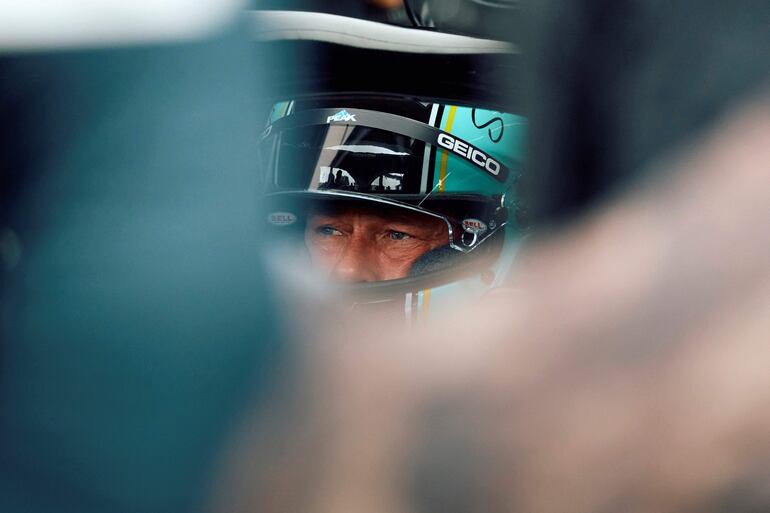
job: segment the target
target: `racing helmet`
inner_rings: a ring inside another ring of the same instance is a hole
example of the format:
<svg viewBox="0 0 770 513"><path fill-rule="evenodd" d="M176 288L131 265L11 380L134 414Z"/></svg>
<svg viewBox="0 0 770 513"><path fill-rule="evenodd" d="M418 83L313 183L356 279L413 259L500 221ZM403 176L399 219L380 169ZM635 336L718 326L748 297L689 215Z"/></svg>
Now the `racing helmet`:
<svg viewBox="0 0 770 513"><path fill-rule="evenodd" d="M391 280L362 282L344 285L353 305L389 303L413 319L445 304L454 306L460 298L476 297L505 282L521 238L527 229L516 189L522 165L527 120L519 115L468 106L423 101L417 98L357 95L323 95L276 102L259 143L260 164L265 192L261 216L270 239L281 247L292 247L292 256L307 254L303 235L312 212L354 208L367 209L386 216L408 213L413 220L421 218L446 225L445 238L439 246L423 254L412 263L406 276Z"/></svg>

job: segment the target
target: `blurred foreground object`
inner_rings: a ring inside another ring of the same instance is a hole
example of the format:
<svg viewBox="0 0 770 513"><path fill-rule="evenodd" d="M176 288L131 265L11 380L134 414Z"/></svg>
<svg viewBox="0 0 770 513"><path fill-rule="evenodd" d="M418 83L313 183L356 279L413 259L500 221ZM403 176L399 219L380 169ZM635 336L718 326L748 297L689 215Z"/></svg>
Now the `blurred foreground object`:
<svg viewBox="0 0 770 513"><path fill-rule="evenodd" d="M241 0L200 0L192 3L178 0L134 0L129 2L118 0L91 2L80 0L62 0L54 2L42 0L27 0L20 2L4 0L0 5L0 54L21 51L61 50L67 48L93 48L142 44L162 43L203 38L212 34L233 20L240 9L247 3Z"/></svg>
<svg viewBox="0 0 770 513"><path fill-rule="evenodd" d="M134 3L122 9L111 3L90 2L57 21L65 33L81 30L83 38L58 38L57 32L26 34L47 51L6 54L0 58L0 295L0 510L4 513L193 512L199 510L220 445L242 409L247 390L264 382L275 346L273 308L265 301L269 288L262 270L255 218L257 181L252 169L256 157L252 143L258 135L260 87L247 33L231 3L219 2L222 16L200 21L215 31L172 33L124 44L121 30L105 35L111 28L142 26L153 33L152 14L177 2ZM27 13L42 23L73 3L64 2ZM12 5L0 4L0 25L13 18L15 9L24 11L41 2ZM202 2L174 15L177 22L215 3ZM149 9L140 20L123 18L141 7ZM166 29L167 17L154 20Z"/></svg>
<svg viewBox="0 0 770 513"><path fill-rule="evenodd" d="M527 75L521 83L528 92L526 112L531 120L530 172L525 177L531 197L530 220L535 224L557 225L568 223L617 194L635 186L647 173L656 171L655 161L700 137L746 98L760 94L770 81L770 3L765 0L737 0L727 5L719 0L664 2L656 0L613 1L580 0L567 3L553 1L533 2L528 6L523 45L527 54Z"/></svg>

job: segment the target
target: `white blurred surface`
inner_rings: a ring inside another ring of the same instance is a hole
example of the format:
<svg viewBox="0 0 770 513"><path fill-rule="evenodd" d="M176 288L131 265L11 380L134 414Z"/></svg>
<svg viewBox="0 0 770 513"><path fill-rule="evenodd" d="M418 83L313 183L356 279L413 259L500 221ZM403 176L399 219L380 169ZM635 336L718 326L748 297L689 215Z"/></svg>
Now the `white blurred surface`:
<svg viewBox="0 0 770 513"><path fill-rule="evenodd" d="M63 48L96 47L166 42L193 39L212 33L232 19L245 5L241 0L197 0L193 1L171 0L0 0L0 52L46 50Z"/></svg>
<svg viewBox="0 0 770 513"><path fill-rule="evenodd" d="M258 41L291 40L304 40L323 41L356 47L392 51L433 54L464 53L516 54L520 51L515 45L505 42L403 27L331 14L315 12L269 11L256 10L251 13L254 24L254 35Z"/></svg>

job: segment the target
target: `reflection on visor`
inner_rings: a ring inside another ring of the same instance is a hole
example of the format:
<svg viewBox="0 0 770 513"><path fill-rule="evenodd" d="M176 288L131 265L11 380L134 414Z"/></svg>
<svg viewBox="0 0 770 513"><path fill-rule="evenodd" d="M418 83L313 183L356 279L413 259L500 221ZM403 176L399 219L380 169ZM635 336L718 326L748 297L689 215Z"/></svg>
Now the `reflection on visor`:
<svg viewBox="0 0 770 513"><path fill-rule="evenodd" d="M324 150L346 151L353 153L367 153L379 155L391 155L406 156L410 154L403 152L397 152L387 148L371 145L338 145L336 146L324 148Z"/></svg>
<svg viewBox="0 0 770 513"><path fill-rule="evenodd" d="M413 194L420 192L422 180L425 143L405 136L374 128L342 125L293 128L277 134L272 141L272 148L263 149L269 160L267 164L273 171L275 189L304 190L335 190L368 193L386 194L390 193Z"/></svg>
<svg viewBox="0 0 770 513"><path fill-rule="evenodd" d="M384 173L378 174L371 183L362 182L362 183L357 182L355 177L345 170L340 168L321 167L320 170L320 182L317 186L317 190L348 190L362 192L399 192L403 191L404 179L404 173Z"/></svg>

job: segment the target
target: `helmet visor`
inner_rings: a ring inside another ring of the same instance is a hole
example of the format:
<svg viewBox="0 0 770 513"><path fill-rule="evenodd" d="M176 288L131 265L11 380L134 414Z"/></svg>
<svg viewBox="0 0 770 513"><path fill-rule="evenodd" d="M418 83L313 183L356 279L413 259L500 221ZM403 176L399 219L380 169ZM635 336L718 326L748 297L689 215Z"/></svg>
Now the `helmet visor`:
<svg viewBox="0 0 770 513"><path fill-rule="evenodd" d="M441 217L447 225L449 236L447 243L454 249L467 252L505 223L506 213L501 206L500 198L471 191L445 193L438 177L437 155L448 152L434 144L429 144L430 134L420 134L421 125L406 119L407 125L391 123L388 129L355 123L303 124L275 128L271 126L260 147L263 168L268 171L266 188L271 197L267 205L271 212L287 213L281 203L287 201L287 193L305 193L302 200L292 202L292 211L302 210L301 201L308 201L308 193L330 200L343 201L348 209L351 201L386 204ZM472 173L489 174L481 165L473 164ZM444 163L462 159L459 155L449 153L444 159Z"/></svg>
<svg viewBox="0 0 770 513"><path fill-rule="evenodd" d="M343 191L370 194L418 194L427 192L427 172L423 181L423 163L427 161L425 153L427 145L423 141L380 129L362 126L342 125L315 125L285 130L264 143L261 154L267 159L265 163L272 173L271 191Z"/></svg>

